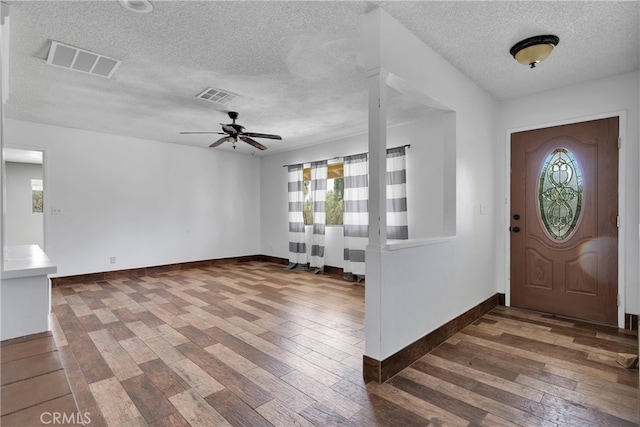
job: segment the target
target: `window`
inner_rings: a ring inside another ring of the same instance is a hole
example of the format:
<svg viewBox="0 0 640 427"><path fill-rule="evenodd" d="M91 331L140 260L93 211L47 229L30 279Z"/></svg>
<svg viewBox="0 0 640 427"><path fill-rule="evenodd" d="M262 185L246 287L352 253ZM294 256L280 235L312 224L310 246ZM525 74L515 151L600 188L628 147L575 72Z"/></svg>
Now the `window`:
<svg viewBox="0 0 640 427"><path fill-rule="evenodd" d="M328 165L327 188L325 210L326 208L326 225L343 225L343 197L344 193L343 164L341 163ZM311 178L311 169L306 167L303 171L304 187L304 202L303 213L305 225L313 225L313 201L311 198L310 186Z"/></svg>
<svg viewBox="0 0 640 427"><path fill-rule="evenodd" d="M43 180L39 179L31 179L32 199L32 213L43 213Z"/></svg>
<svg viewBox="0 0 640 427"><path fill-rule="evenodd" d="M548 233L554 240L561 241L567 239L573 232L580 218L582 207L582 179L576 158L567 149L559 148L549 155L542 169L538 188L539 212Z"/></svg>

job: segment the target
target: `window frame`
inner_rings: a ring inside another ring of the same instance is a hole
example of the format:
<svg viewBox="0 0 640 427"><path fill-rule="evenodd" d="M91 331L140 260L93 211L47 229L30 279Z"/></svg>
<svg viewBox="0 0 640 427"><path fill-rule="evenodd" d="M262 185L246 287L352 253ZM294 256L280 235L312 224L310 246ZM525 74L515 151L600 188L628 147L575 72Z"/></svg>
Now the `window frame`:
<svg viewBox="0 0 640 427"><path fill-rule="evenodd" d="M303 181L304 193L303 214L305 227L313 225L313 213L305 212L307 205L307 201L310 200L310 196L311 168L309 167L303 167ZM344 169L343 162L338 162L327 165L327 180L332 179L344 179ZM343 224L325 224L325 227L343 227ZM333 191L333 187L330 191L328 188L326 192ZM307 222L309 217L312 222ZM342 201L343 210L344 208L344 202Z"/></svg>
<svg viewBox="0 0 640 427"><path fill-rule="evenodd" d="M30 183L31 189L31 201L32 213L44 213L44 196L43 179L31 179ZM36 204L36 200L39 200L39 205Z"/></svg>

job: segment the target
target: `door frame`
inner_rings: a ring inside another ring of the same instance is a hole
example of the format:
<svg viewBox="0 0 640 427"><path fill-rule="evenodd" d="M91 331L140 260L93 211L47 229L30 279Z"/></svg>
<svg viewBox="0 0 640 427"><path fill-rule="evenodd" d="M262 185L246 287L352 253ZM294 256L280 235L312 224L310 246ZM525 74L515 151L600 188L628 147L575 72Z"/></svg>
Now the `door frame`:
<svg viewBox="0 0 640 427"><path fill-rule="evenodd" d="M505 242L504 248L505 252L505 305L510 306L511 289L510 246L510 234L508 227L511 209L511 138L513 133L601 119L619 117L619 136L622 142L621 147L618 151L618 210L620 218L620 225L618 233L618 293L619 297L618 316L618 328L624 328L625 324L625 252L626 234L632 224L628 224L625 217L626 199L626 187L625 183L626 165L624 161L626 153L627 129L627 120L626 111L616 111L612 112L585 116L550 122L537 123L521 127L507 129L505 137L505 148L506 152L504 169L505 185L503 219Z"/></svg>

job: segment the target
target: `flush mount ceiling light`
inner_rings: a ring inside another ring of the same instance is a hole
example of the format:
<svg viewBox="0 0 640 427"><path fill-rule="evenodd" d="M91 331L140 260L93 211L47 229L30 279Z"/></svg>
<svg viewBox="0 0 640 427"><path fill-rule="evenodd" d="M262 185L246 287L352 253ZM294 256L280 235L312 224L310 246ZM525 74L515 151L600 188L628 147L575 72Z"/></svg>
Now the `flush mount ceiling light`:
<svg viewBox="0 0 640 427"><path fill-rule="evenodd" d="M521 64L530 66L530 68L534 68L537 64L545 59L550 55L554 48L559 42L559 38L554 35L540 35L525 39L515 44L510 50L511 55Z"/></svg>
<svg viewBox="0 0 640 427"><path fill-rule="evenodd" d="M121 5L128 10L137 13L148 13L152 11L153 7L149 0L117 0Z"/></svg>

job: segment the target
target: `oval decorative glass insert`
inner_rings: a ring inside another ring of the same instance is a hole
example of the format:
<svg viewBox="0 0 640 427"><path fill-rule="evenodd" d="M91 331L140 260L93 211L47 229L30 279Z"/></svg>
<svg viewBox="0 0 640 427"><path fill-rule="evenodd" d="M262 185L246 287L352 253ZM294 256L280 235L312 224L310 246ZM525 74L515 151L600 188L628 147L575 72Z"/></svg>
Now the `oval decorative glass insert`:
<svg viewBox="0 0 640 427"><path fill-rule="evenodd" d="M551 238L557 241L561 241L569 237L574 230L580 218L582 203L582 179L576 158L566 148L557 148L548 157L543 165L538 186L539 212L543 223Z"/></svg>

